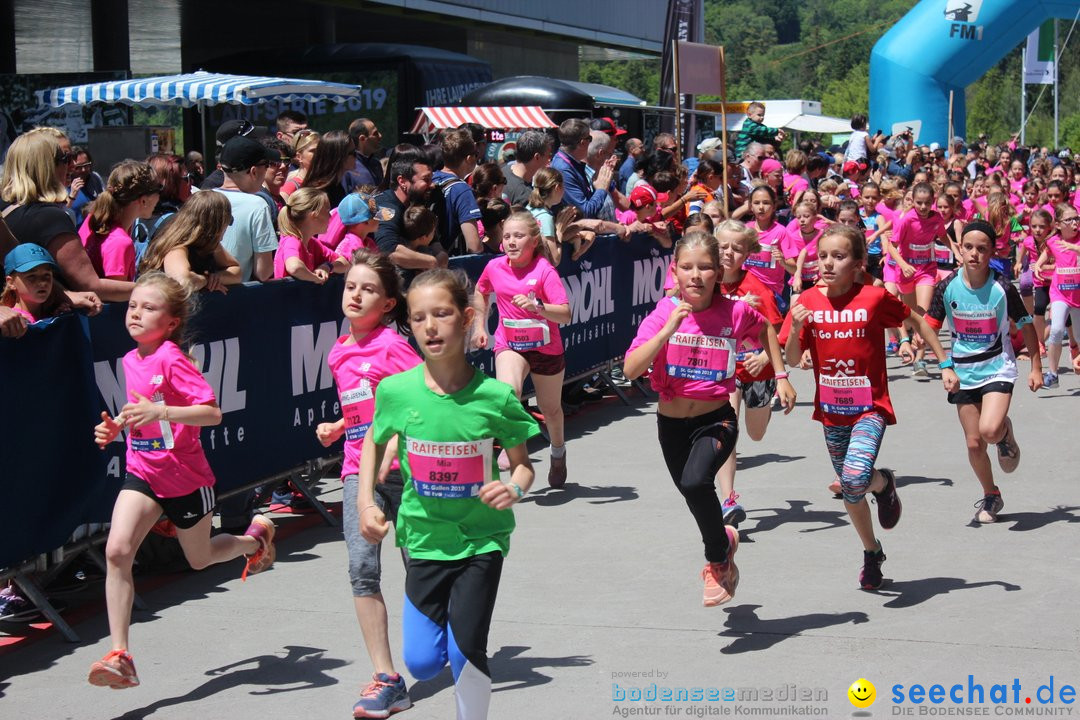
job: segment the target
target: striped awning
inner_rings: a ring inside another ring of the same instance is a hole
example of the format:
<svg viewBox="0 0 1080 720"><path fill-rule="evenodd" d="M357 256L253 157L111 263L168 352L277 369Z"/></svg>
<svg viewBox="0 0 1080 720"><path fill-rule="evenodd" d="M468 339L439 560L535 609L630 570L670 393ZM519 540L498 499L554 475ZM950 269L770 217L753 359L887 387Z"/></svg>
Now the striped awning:
<svg viewBox="0 0 1080 720"><path fill-rule="evenodd" d="M254 105L270 99L288 101L299 99L311 101L327 99L337 102L359 95L360 86L314 80L221 74L200 71L187 74L104 82L46 90L36 92L42 105L58 107L68 104L84 105L95 102L123 104L137 106L180 106L187 107L226 104Z"/></svg>
<svg viewBox="0 0 1080 720"><path fill-rule="evenodd" d="M410 132L418 134L428 134L444 129L455 128L466 122L476 123L490 129L537 129L558 127L539 106L498 106L476 107L449 106L445 107L421 107L418 116Z"/></svg>

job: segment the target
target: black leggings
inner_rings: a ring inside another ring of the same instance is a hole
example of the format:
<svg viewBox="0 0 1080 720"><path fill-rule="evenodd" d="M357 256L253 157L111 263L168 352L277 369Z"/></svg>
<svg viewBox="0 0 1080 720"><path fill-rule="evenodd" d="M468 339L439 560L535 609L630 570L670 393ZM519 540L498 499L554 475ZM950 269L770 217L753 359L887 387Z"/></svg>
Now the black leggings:
<svg viewBox="0 0 1080 720"><path fill-rule="evenodd" d="M1050 304L1049 291L1049 286L1047 286L1033 288L1033 294L1034 298L1033 307L1035 315L1045 317ZM1040 343L1043 342L1043 338L1039 338Z"/></svg>
<svg viewBox="0 0 1080 720"><path fill-rule="evenodd" d="M678 490L683 496L698 526L704 544L706 560L710 562L726 562L728 554L728 539L723 520L722 504L715 487L715 475L734 449L738 435L737 415L729 405L707 414L690 418L670 418L658 414L658 435L665 462Z"/></svg>

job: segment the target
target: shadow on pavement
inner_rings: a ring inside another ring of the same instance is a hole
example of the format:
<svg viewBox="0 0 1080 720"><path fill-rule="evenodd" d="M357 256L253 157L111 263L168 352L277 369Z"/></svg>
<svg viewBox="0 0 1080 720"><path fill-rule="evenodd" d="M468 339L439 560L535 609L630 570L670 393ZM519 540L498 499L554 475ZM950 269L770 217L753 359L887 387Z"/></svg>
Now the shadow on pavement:
<svg viewBox="0 0 1080 720"><path fill-rule="evenodd" d="M104 599L104 584L103 580L90 583L78 593L64 593L62 598L70 604L65 617L75 628L81 639L81 643L67 643L50 625L12 627L12 633L26 637L29 642L0 648L0 656L17 656L21 675L54 666L59 658L74 652L81 646L96 644L109 636ZM160 619L159 611L181 603L204 599L229 591L223 584L239 576L243 566L240 558L199 571L136 574L136 590L148 605L146 610L133 610L131 619L134 633L139 634L138 625ZM278 555L275 565L286 565L302 557L314 557L306 552L324 541L341 538L341 527L329 528L316 515L275 515L273 519L278 528ZM334 514L340 518L340 502ZM278 572L275 567L267 572Z"/></svg>
<svg viewBox="0 0 1080 720"><path fill-rule="evenodd" d="M756 455L744 454L740 453L737 458L737 469L747 469L773 463L787 463L805 459L805 456L797 456L785 455L774 453L764 453Z"/></svg>
<svg viewBox="0 0 1080 720"><path fill-rule="evenodd" d="M718 634L722 637L735 637L734 641L720 650L724 654L737 654L754 651L766 650L788 638L799 635L806 631L846 624L861 624L869 621L869 617L864 612L830 613L815 613L767 620L759 618L757 614L760 605L742 605L724 609L728 616L725 623L728 629Z"/></svg>
<svg viewBox="0 0 1080 720"><path fill-rule="evenodd" d="M812 532L848 526L847 513L844 511L822 510L806 510L813 503L803 500L787 500L788 508L760 508L749 511L756 524L749 528L740 528L740 538L748 542L753 542L752 534L773 530L784 524L797 523L819 524L824 526L804 529L799 532ZM767 512L774 513L760 518L755 514Z"/></svg>
<svg viewBox="0 0 1080 720"><path fill-rule="evenodd" d="M896 477L896 486L899 488L911 485L932 484L936 483L946 487L953 487L954 481L950 478L943 478L919 476L906 475Z"/></svg>
<svg viewBox="0 0 1080 720"><path fill-rule="evenodd" d="M997 524L1008 523L1014 523L1008 530L1013 531L1028 531L1042 528L1050 524L1058 522L1073 523L1080 523L1080 517L1073 512L1080 509L1080 506L1057 506L1045 512L1027 512L1005 513L999 514Z"/></svg>
<svg viewBox="0 0 1080 720"><path fill-rule="evenodd" d="M575 500L585 500L592 504L607 504L638 499L639 495L635 487L629 486L587 486L569 482L561 489L543 488L532 493L521 502L525 503L532 502L539 506L546 507L551 507L563 505Z"/></svg>
<svg viewBox="0 0 1080 720"><path fill-rule="evenodd" d="M532 648L525 646L504 646L489 658L489 668L492 672L493 692L521 689L550 683L552 678L539 672L538 668L584 667L591 665L595 662L588 656L573 656L552 658L527 656L523 654ZM454 685L452 673L448 665L438 676L428 681L416 683L409 688L410 697L414 702L431 697Z"/></svg>
<svg viewBox="0 0 1080 720"><path fill-rule="evenodd" d="M142 708L134 709L120 716L118 720L139 720L150 716L161 709L204 699L226 690L245 685L261 688L250 690L251 695L268 695L330 686L338 683L327 672L348 664L345 660L323 657L324 649L299 646L285 646L286 654L260 655L205 672L212 678L182 696L161 699Z"/></svg>
<svg viewBox="0 0 1080 720"><path fill-rule="evenodd" d="M909 608L927 601L939 595L943 595L955 591L994 586L999 586L1006 591L1021 591L1021 586L1001 581L987 581L971 583L961 578L943 577L932 577L915 580L894 582L889 583L881 589L870 593L893 598L883 605L887 608Z"/></svg>

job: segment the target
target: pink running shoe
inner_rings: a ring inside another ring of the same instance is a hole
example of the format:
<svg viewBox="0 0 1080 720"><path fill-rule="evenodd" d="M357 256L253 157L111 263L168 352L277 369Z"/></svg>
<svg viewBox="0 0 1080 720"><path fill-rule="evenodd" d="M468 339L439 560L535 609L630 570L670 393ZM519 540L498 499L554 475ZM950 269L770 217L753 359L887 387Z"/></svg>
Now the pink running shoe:
<svg viewBox="0 0 1080 720"><path fill-rule="evenodd" d="M739 571L733 559L739 543L738 531L728 525L725 529L729 540L729 552L727 562L722 563L714 562L707 563L701 573L704 584L703 606L712 607L724 604L732 600L739 581Z"/></svg>
<svg viewBox="0 0 1080 720"><path fill-rule="evenodd" d="M271 520L262 515L256 515L243 535L253 537L259 542L260 547L253 555L249 556L242 574L242 580L246 582L246 577L250 574L256 574L264 571L271 566L276 558L276 549L273 543L276 528Z"/></svg>

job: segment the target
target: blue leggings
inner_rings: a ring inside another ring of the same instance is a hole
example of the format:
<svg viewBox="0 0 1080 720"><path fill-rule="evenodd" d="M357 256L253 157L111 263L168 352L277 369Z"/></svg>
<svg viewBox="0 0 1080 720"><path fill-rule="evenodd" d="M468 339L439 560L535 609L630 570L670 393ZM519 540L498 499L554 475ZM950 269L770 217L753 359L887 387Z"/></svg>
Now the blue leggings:
<svg viewBox="0 0 1080 720"><path fill-rule="evenodd" d="M404 661L411 674L419 680L432 679L450 662L454 677L458 720L486 720L490 700L491 682L487 659L487 643L503 562L502 554L496 551L452 561L428 560L409 558L403 612Z"/></svg>
<svg viewBox="0 0 1080 720"><path fill-rule="evenodd" d="M877 413L869 413L862 416L851 426L824 426L825 438L831 462L840 481L845 502L856 504L862 500L873 477L874 467L880 448L886 425L885 419Z"/></svg>

